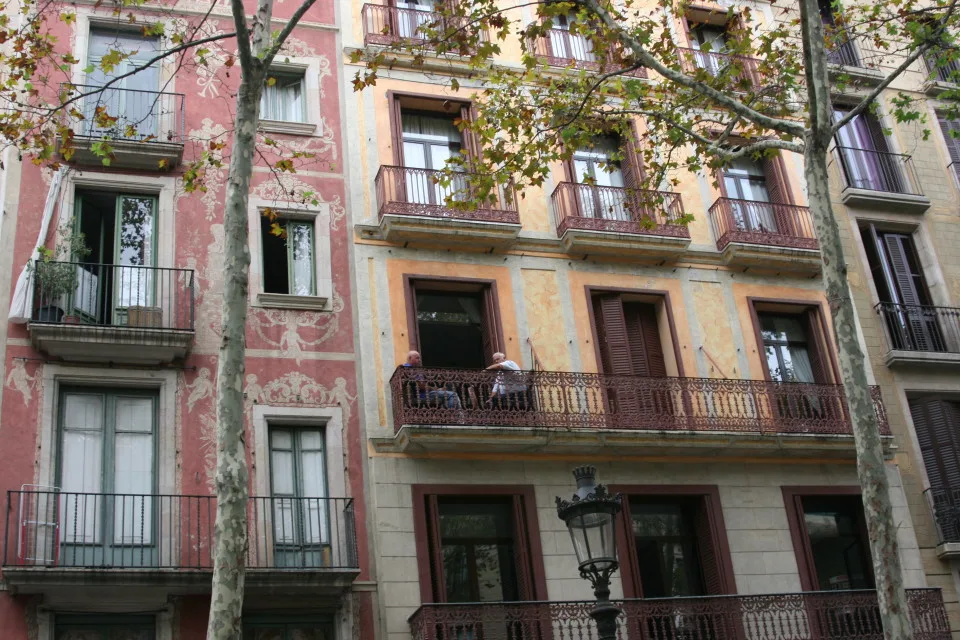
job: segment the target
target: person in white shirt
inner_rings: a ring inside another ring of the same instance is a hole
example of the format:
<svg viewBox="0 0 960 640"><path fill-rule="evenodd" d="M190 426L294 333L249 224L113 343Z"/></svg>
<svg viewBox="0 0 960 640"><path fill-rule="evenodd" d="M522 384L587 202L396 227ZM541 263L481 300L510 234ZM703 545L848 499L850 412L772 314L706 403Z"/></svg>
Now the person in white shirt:
<svg viewBox="0 0 960 640"><path fill-rule="evenodd" d="M485 369L490 370L498 370L502 371L497 376L488 400L496 408L525 409L527 404L526 396L527 386L522 383L523 378L521 373L507 373L511 372L522 372L521 368L515 361L507 359L504 353L498 352L492 355L493 363Z"/></svg>

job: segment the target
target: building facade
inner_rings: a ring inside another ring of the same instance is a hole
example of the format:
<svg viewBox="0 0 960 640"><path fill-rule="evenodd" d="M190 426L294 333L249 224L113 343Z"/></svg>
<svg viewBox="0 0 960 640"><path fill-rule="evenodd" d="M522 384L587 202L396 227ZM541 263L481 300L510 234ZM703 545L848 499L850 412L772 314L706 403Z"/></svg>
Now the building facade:
<svg viewBox="0 0 960 640"><path fill-rule="evenodd" d="M468 214L443 206L447 196L470 181L441 186L430 179L446 160L476 144L454 122L469 112L472 94L483 85L453 59L420 67L393 53L375 85L345 99L354 122L347 137L350 198L353 205L358 315L364 424L370 455L367 492L372 546L377 569L378 632L385 638L526 637L545 627L572 637L589 636L590 585L579 577L570 538L553 502L574 490L570 470L582 462L597 466L604 482L625 496L619 523L620 567L612 589L627 613L622 630L653 638L880 637L870 595L852 592L874 586L860 500L851 430L845 416L828 305L819 276L820 253L804 197L802 158L788 154L763 162L737 162L718 178L684 175L675 192L661 194L663 204L651 208L625 188L641 162L624 139L605 138L575 152L568 166L556 165L542 189L527 188L522 199L503 198ZM854 264L860 236L851 230L881 220L881 232L942 225L919 233L955 255L953 185L943 141L919 142L920 130L858 121L838 134L834 176L837 207ZM916 628L946 638L958 625L955 578L936 546L903 388L885 367L866 258L850 275L870 355L904 575ZM342 3L344 58L417 36L418 25L430 22L432 2ZM699 68L726 64L720 46L728 8L699 2L673 30L682 59ZM588 41L559 25L534 46L560 74L564 67L599 68ZM930 280L938 295L916 304L949 304L956 293L955 267L942 266ZM852 73L867 52L854 43L833 52L834 72ZM944 368L924 387L931 395L957 388L956 373ZM776 18L768 3L750 2L751 15L759 29ZM500 41L503 65L519 63L519 43ZM918 92L929 73L919 66L900 83ZM537 19L534 7L517 7L512 15L525 24ZM514 364L485 372L498 351ZM617 168L603 164L617 147L627 149ZM682 211L695 217L686 228L673 222ZM879 74L870 67L856 75L860 83ZM459 91L450 90L448 75L458 75Z"/></svg>
<svg viewBox="0 0 960 640"><path fill-rule="evenodd" d="M215 394L222 291L226 166L208 165L203 192L184 189L184 166L206 150L228 159L238 73L232 66L235 42L212 41L204 66L170 57L130 75L108 91L77 101L76 150L70 162L56 172L6 155L0 293L10 317L0 328L3 351L0 481L4 500L0 635L11 640L34 638L201 638L206 632L214 522ZM373 612L368 587L371 571L365 532L364 461L357 396L348 212L343 169L342 74L335 9L319 2L305 17L276 60L261 106L260 156L254 169L248 217L252 258L244 394L250 471L249 544L244 626L250 638L371 638ZM234 30L228 7L193 3L180 3L166 14L134 12L132 21L99 4L75 6L76 20L55 22L54 35L78 60L62 79L84 90L146 62L172 43L144 34L143 24L161 20L168 35L186 23L206 38ZM281 149L314 155L294 172L275 176L268 138ZM131 55L107 73L99 61L117 49ZM107 138L113 147L109 167L96 156L94 145ZM283 237L271 234L266 208L277 214ZM112 126L93 116L100 106L118 120ZM295 7L278 3L273 16L283 21ZM52 252L25 273L42 245ZM32 276L32 287L20 287L21 274Z"/></svg>

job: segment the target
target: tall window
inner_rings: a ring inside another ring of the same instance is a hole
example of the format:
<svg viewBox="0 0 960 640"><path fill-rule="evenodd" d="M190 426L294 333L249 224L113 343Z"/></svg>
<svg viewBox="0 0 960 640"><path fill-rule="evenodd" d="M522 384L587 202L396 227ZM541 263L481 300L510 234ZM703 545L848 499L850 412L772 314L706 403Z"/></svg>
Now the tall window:
<svg viewBox="0 0 960 640"><path fill-rule="evenodd" d="M836 132L835 141L847 184L851 187L875 191L894 192L903 192L906 185L896 157L890 153L890 147L879 120L872 113L861 113ZM838 121L848 114L850 109L840 106L834 106L834 121Z"/></svg>
<svg viewBox="0 0 960 640"><path fill-rule="evenodd" d="M329 543L330 539L324 455L324 435L322 429L305 427L271 427L269 435L271 460L271 493L273 509L273 532L276 566L324 566L329 563Z"/></svg>
<svg viewBox="0 0 960 640"><path fill-rule="evenodd" d="M160 70L158 65L145 66L160 50L160 40L155 37L145 36L138 32L101 28L92 28L89 35L86 83L93 86L102 86L108 81L120 77L110 88L98 94L85 98L83 102L84 120L82 126L87 128L83 133L94 135L107 135L124 138L130 137L130 127L137 133L134 137L141 138L158 135L159 116L164 105L157 95L160 85ZM125 59L112 66L109 72L102 69L104 57L113 57L117 51L123 54ZM98 109L103 109L107 116L119 119L114 123L108 125L94 117ZM139 67L145 67L130 75L124 75Z"/></svg>
<svg viewBox="0 0 960 640"><path fill-rule="evenodd" d="M550 57L566 60L573 60L583 62L593 62L596 58L591 41L585 36L569 32L574 22L573 16L567 15L560 15L553 20L553 27L548 33L549 53Z"/></svg>
<svg viewBox="0 0 960 640"><path fill-rule="evenodd" d="M316 295L316 275L314 225L312 221L289 219L278 221L284 234L278 236L273 233L272 228L273 222L261 215L262 263L265 292L306 296Z"/></svg>
<svg viewBox="0 0 960 640"><path fill-rule="evenodd" d="M818 0L820 15L829 43L829 48L827 54L829 63L854 67L861 66L859 54L853 42L848 39L842 27L838 26L832 0Z"/></svg>
<svg viewBox="0 0 960 640"><path fill-rule="evenodd" d="M409 294L412 298L416 335L411 347L421 352L424 367L479 369L490 365L493 353L505 350L499 328L499 312L495 293L491 284L466 281L419 281L411 281Z"/></svg>
<svg viewBox="0 0 960 640"><path fill-rule="evenodd" d="M812 345L808 331L810 325L807 317L800 315L786 315L770 313L759 313L761 332L768 371L771 379L780 382L794 382L811 383L823 381L822 363L814 345Z"/></svg>
<svg viewBox="0 0 960 640"><path fill-rule="evenodd" d="M697 51L694 56L695 65L713 75L717 75L726 63L723 56L727 49L726 38L727 38L726 29L720 25L701 23L695 23L689 26L689 32L692 48Z"/></svg>
<svg viewBox="0 0 960 640"><path fill-rule="evenodd" d="M789 209L770 205L791 204L791 197L786 178L786 171L781 158L777 156L760 160L749 158L738 158L722 171L723 194L728 198L734 225L740 231L789 234L794 225L789 214Z"/></svg>
<svg viewBox="0 0 960 640"><path fill-rule="evenodd" d="M580 216L587 218L599 218L613 220L631 220L631 214L626 205L626 199L624 175L620 162L614 159L619 153L621 142L618 136L609 135L596 137L591 145L576 149L572 157L573 179L584 186L578 188L578 203Z"/></svg>
<svg viewBox="0 0 960 640"><path fill-rule="evenodd" d="M268 80L264 87L261 99L260 117L265 120L271 120L291 122L306 122L305 83L304 73L282 72L268 74Z"/></svg>
<svg viewBox="0 0 960 640"><path fill-rule="evenodd" d="M395 4L398 10L398 33L401 38L423 38L427 37L420 30L420 26L433 23L437 17L433 13L444 0L397 0Z"/></svg>
<svg viewBox="0 0 960 640"><path fill-rule="evenodd" d="M61 563L83 565L143 562L152 557L151 551L140 548L155 545L152 496L156 491L155 465L157 395L153 392L129 390L78 389L64 389L60 396L60 419L61 445L59 459L59 474L61 530Z"/></svg>
<svg viewBox="0 0 960 640"><path fill-rule="evenodd" d="M946 118L943 114L938 114L938 121L948 153L950 163L949 167L956 183L960 188L960 120L954 120Z"/></svg>
<svg viewBox="0 0 960 640"><path fill-rule="evenodd" d="M434 183L433 172L444 169L449 159L461 154L463 146L462 136L454 121L458 116L427 112L418 112L401 110L402 139L404 164L407 169L406 178L407 201L424 204L442 205L448 197L454 196L465 188L465 181L455 179L453 184L447 187Z"/></svg>
<svg viewBox="0 0 960 640"><path fill-rule="evenodd" d="M655 305L649 302L634 300L628 295L613 293L603 293L592 296L592 302L600 349L601 368L606 374L661 377L667 375L665 359L659 331Z"/></svg>

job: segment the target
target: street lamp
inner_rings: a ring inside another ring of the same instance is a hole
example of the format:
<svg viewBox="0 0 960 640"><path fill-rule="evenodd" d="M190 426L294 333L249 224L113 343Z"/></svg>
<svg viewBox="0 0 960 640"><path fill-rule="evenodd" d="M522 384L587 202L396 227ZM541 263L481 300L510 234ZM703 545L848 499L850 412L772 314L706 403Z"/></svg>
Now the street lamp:
<svg viewBox="0 0 960 640"><path fill-rule="evenodd" d="M592 466L581 466L572 471L577 483L577 488L570 502L556 497L559 518L565 522L570 534L579 564L580 575L591 582L598 603L590 615L596 621L599 640L616 640L616 621L621 611L610 602L610 577L618 567L616 551L615 520L621 509L621 495L611 496L603 485L596 484L596 468Z"/></svg>

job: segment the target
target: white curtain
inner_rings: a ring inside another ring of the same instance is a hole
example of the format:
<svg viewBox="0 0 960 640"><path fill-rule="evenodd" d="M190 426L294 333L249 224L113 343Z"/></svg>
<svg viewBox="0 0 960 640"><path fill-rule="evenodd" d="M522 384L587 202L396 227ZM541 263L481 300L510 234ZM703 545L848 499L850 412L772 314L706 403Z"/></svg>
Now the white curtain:
<svg viewBox="0 0 960 640"><path fill-rule="evenodd" d="M9 321L18 324L24 324L30 319L33 299L33 282L28 267L31 261L36 258L38 249L44 245L52 218L59 198L62 181L70 169L62 166L53 176L46 198L39 232L35 247L21 271L18 277L8 316Z"/></svg>

